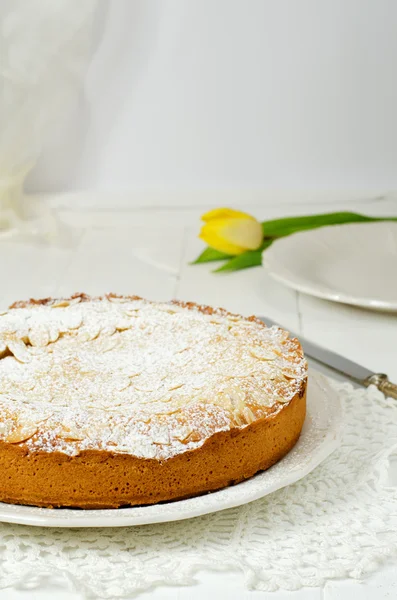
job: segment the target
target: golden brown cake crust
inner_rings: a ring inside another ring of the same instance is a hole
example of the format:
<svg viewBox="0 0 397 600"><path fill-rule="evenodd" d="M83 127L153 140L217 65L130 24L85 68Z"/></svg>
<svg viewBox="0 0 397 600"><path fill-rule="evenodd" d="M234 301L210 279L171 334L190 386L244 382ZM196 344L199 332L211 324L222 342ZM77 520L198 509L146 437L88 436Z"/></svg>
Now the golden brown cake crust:
<svg viewBox="0 0 397 600"><path fill-rule="evenodd" d="M167 306L177 306L181 312L166 318L181 321L185 310L208 316L215 315L223 329L226 319L227 329L240 326L242 322L251 323L242 331L252 335L252 344L266 332L265 343L271 342L278 353L285 347L285 356L277 356L275 361L289 376L276 375L284 378L282 387L277 380L276 396L262 405L260 399L256 403L249 395L235 408L234 387L232 397L232 409L225 401L225 393L222 387L221 401L206 398L205 411L210 403L206 417L213 414L217 424L213 430L208 426L206 435L192 431L183 443L170 448L157 442L155 456L150 457L144 445L140 456L135 452L118 449L114 451L100 441L84 446L77 440L67 441L67 446L58 445L59 439L48 437L45 446L42 441L48 432L35 429L31 437L18 441L17 429L9 429L0 441L0 501L51 507L109 508L131 505L150 504L189 497L237 483L272 465L283 457L294 445L298 439L305 419L307 372L301 348L297 340L291 340L279 330L272 333L272 338L263 323L254 317L246 319L223 310L178 302ZM16 310L36 307L50 307L75 300L79 303L106 302L120 297L113 295L96 299L79 294L69 299L60 300L46 299L15 303L11 308ZM260 355L255 349L253 364L268 371L268 357L255 359ZM244 382L239 371L239 390L252 390ZM18 360L6 350L2 356L8 360ZM140 303L145 301L132 295L127 301ZM7 408L0 423L5 424L10 415ZM266 384L265 370L260 375ZM294 391L292 395L286 396L288 389ZM211 327L206 320L202 327ZM0 351L1 347L1 320L0 316ZM222 412L213 413L214 406ZM181 395L180 405L185 401ZM288 367L283 367L285 358Z"/></svg>

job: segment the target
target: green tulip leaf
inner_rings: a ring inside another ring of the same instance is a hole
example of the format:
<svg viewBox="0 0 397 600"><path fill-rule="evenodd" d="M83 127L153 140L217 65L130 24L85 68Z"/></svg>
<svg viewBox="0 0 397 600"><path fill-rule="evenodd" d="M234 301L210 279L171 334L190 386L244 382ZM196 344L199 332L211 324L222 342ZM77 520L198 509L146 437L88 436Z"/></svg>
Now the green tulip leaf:
<svg viewBox="0 0 397 600"><path fill-rule="evenodd" d="M272 240L266 240L258 250L247 251L239 255L232 258L220 267L213 271L216 273L225 272L230 272L244 269L256 266L260 266L262 263L262 252L272 244Z"/></svg>
<svg viewBox="0 0 397 600"><path fill-rule="evenodd" d="M397 221L397 217L372 217L351 212L336 212L332 213L294 217L290 217L262 222L263 231L265 238L276 238L283 237L301 231L313 229L325 226L346 224L349 223L387 221Z"/></svg>
<svg viewBox="0 0 397 600"><path fill-rule="evenodd" d="M232 257L231 256L209 247L207 247L200 255L197 259L190 263L191 265L197 264L228 259Z"/></svg>

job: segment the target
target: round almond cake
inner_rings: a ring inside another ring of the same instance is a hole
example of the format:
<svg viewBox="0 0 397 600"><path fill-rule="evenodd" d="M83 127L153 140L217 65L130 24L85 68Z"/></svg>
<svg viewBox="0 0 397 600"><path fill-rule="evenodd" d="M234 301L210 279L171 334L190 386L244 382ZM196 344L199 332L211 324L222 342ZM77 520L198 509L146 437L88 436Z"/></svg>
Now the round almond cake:
<svg viewBox="0 0 397 600"><path fill-rule="evenodd" d="M256 317L245 318L222 310L184 302L156 303L136 297L107 296L95 298L80 294L67 299L19 302L0 314L0 501L47 507L107 508L150 504L190 497L237 483L272 465L286 454L298 440L305 419L307 368L300 343L278 327L268 328Z"/></svg>

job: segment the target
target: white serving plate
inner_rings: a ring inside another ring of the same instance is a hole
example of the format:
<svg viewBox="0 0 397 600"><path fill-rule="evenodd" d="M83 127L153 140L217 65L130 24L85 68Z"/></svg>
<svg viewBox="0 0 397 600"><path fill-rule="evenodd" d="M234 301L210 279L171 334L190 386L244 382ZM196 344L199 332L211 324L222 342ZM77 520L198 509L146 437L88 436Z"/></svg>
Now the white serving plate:
<svg viewBox="0 0 397 600"><path fill-rule="evenodd" d="M274 242L270 248L263 253L263 265L273 278L298 291L329 300L382 311L397 311L397 222L374 222L325 227L309 231L297 233Z"/></svg>
<svg viewBox="0 0 397 600"><path fill-rule="evenodd" d="M189 499L150 506L101 510L49 509L0 503L0 521L14 523L47 527L113 527L139 525L181 520L238 506L261 498L304 477L332 453L338 444L342 413L339 398L323 376L315 371L310 371L307 404L307 415L300 439L287 456L267 471L263 472L240 484L215 492Z"/></svg>

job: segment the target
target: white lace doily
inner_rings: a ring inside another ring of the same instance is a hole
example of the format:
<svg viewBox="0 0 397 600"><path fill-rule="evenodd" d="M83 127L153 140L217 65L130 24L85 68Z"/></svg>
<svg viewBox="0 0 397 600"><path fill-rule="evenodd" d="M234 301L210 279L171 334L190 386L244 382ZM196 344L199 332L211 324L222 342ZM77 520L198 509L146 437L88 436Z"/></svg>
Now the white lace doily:
<svg viewBox="0 0 397 600"><path fill-rule="evenodd" d="M194 581L194 573L203 568L232 568L244 572L247 587L264 590L294 590L306 586L318 586L333 578L359 578L371 572L392 557L397 556L397 489L386 486L388 458L397 448L397 401L386 398L375 388L354 390L350 384L336 384L331 385L339 391L345 411L345 422L341 447L315 470L299 482L245 506L181 522L114 529L45 529L7 524L0 524L0 588L22 584L34 587L50 577L65 576L78 591L91 597L118 598L162 584L187 584Z"/></svg>

